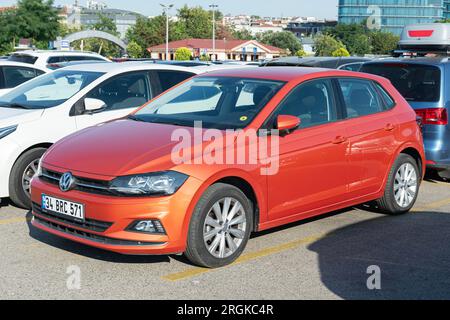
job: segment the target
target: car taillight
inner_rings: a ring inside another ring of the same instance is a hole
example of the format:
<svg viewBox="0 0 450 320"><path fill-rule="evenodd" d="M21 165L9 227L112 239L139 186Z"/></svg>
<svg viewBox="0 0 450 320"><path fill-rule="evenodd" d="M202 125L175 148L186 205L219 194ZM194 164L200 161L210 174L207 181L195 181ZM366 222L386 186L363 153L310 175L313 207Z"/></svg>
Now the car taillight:
<svg viewBox="0 0 450 320"><path fill-rule="evenodd" d="M415 110L418 117L419 116L422 120L422 124L425 125L447 125L448 123L448 117L447 110L444 108L428 108L426 109L419 109Z"/></svg>

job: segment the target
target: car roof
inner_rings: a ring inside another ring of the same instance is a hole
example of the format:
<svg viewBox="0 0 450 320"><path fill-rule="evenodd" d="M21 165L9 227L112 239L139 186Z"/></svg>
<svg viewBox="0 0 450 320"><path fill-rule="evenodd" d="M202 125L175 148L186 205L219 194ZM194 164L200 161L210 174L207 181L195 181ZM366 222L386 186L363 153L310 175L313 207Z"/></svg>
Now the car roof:
<svg viewBox="0 0 450 320"><path fill-rule="evenodd" d="M186 67L169 65L159 64L154 64L139 62L108 63L98 62L100 63L86 64L78 64L71 66L66 67L59 70L83 71L87 71L107 73L120 73L129 71L152 70L164 70L183 71L197 74L205 71L203 71L198 68L194 67Z"/></svg>
<svg viewBox="0 0 450 320"><path fill-rule="evenodd" d="M96 56L101 56L98 54L93 52L83 51L74 51L54 50L25 50L23 51L17 51L12 53L12 55L26 55L38 57L41 56L64 55L75 55Z"/></svg>
<svg viewBox="0 0 450 320"><path fill-rule="evenodd" d="M286 57L278 58L268 61L262 64L267 65L274 66L278 64L280 65L287 64L285 65L313 66L311 67L318 66L321 64L327 63L335 63L336 67L344 64L369 61L371 60L370 58L360 57L297 57L294 56L290 57Z"/></svg>
<svg viewBox="0 0 450 320"><path fill-rule="evenodd" d="M38 66L26 63L12 61L6 60L0 60L0 66L13 66L30 68L46 71L44 68L41 68Z"/></svg>
<svg viewBox="0 0 450 320"><path fill-rule="evenodd" d="M447 63L449 63L449 59L446 57L413 57L415 58L407 57L402 57L398 58L388 58L379 60L371 61L366 62L366 64L379 64L394 63L415 64L419 64L436 65L434 66L441 65Z"/></svg>
<svg viewBox="0 0 450 320"><path fill-rule="evenodd" d="M253 67L220 69L200 75L206 77L210 76L213 77L234 77L249 78L269 80L288 82L301 79L305 77L314 74L319 77L334 76L367 78L370 79L380 79L380 77L373 75L349 71L321 68L299 67L287 67L283 66L274 68L270 67Z"/></svg>

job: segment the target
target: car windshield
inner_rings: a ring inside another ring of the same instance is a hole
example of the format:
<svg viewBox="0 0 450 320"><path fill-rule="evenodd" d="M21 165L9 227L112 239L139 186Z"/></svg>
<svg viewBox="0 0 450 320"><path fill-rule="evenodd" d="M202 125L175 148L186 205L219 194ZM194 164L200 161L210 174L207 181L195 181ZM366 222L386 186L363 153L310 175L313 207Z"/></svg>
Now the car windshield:
<svg viewBox="0 0 450 320"><path fill-rule="evenodd" d="M29 109L39 109L50 108L62 104L85 87L103 75L105 73L80 71L72 71L60 70L37 78L30 81L6 94L0 98L0 107L7 107Z"/></svg>
<svg viewBox="0 0 450 320"><path fill-rule="evenodd" d="M193 127L195 121L201 121L204 128L227 129L237 129L246 127L284 84L285 82L254 79L247 79L228 77L201 77L192 79L168 92L150 103L129 118L139 121L187 126Z"/></svg>
<svg viewBox="0 0 450 320"><path fill-rule="evenodd" d="M440 83L441 73L438 67L426 65L401 63L378 63L374 64L364 64L359 72L363 72L378 75L389 79L394 86L407 101L418 102L436 102L440 100Z"/></svg>

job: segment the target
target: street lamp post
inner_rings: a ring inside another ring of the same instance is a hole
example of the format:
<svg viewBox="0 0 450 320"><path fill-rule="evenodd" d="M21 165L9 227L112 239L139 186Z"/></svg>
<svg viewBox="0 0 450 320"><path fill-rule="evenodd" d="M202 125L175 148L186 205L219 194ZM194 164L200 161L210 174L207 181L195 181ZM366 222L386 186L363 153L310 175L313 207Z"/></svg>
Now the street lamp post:
<svg viewBox="0 0 450 320"><path fill-rule="evenodd" d="M216 60L216 39L215 28L215 12L217 7L218 9L218 5L214 4L212 4L208 6L212 9L213 21L213 60Z"/></svg>
<svg viewBox="0 0 450 320"><path fill-rule="evenodd" d="M169 10L175 5L171 4L160 4L163 9L163 11L166 16L166 60L169 60Z"/></svg>

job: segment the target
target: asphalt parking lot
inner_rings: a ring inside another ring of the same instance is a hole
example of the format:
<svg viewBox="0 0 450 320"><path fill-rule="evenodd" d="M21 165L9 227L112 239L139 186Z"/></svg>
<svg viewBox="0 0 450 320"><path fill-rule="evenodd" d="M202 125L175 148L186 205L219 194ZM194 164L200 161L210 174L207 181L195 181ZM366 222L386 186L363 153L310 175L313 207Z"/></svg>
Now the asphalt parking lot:
<svg viewBox="0 0 450 320"><path fill-rule="evenodd" d="M233 265L217 270L200 269L191 265L181 256L123 256L91 248L46 234L33 228L29 223L30 213L3 202L0 208L0 299L432 299L450 299L450 184L438 179L428 178L422 186L421 194L412 214L392 217L360 208L351 208L319 218L254 235L242 257ZM367 284L369 266L379 266L381 289L368 290ZM73 270L80 271L79 288L73 286Z"/></svg>

